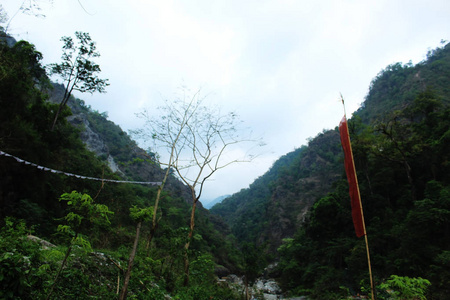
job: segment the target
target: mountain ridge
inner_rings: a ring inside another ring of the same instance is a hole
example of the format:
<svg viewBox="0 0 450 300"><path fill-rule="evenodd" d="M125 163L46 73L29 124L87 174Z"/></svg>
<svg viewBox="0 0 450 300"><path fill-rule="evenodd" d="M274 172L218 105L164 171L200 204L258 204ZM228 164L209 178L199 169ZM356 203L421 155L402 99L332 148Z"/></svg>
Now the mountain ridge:
<svg viewBox="0 0 450 300"><path fill-rule="evenodd" d="M230 196L228 193L227 195L223 195L209 201L202 200L203 206L207 209L209 209L215 205L222 202L222 201Z"/></svg>
<svg viewBox="0 0 450 300"><path fill-rule="evenodd" d="M270 252L274 253L281 244L283 239L291 237L301 225L308 211L314 202L329 193L334 182L343 177L343 157L336 123L336 128L329 130L324 130L314 138L310 139L308 144L279 158L267 172L253 182L248 188L232 195L221 203L211 208L209 212L223 217L225 221L232 229L233 234L241 241L250 240L260 244L269 244ZM448 95L450 89L443 78L450 78L450 43L442 47L428 52L427 59L415 65L398 63L387 66L372 80L367 96L359 109L353 113L350 123L350 130L354 130L353 120L366 124L385 121L390 112L403 108L413 101L420 93L431 87L447 106L450 102ZM290 162L283 165L285 160Z"/></svg>

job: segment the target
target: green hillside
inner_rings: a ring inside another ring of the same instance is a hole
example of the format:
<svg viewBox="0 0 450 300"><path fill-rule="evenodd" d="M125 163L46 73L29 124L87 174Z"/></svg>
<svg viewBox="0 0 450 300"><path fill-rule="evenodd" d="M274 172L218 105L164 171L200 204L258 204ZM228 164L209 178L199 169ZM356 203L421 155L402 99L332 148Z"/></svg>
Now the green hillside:
<svg viewBox="0 0 450 300"><path fill-rule="evenodd" d="M58 104L52 103L64 91L61 86L50 82L41 63L42 56L33 45L22 40L11 46L0 40L0 158L0 287L0 299L39 299L49 298L79 299L89 295L105 299L117 298L116 289L121 287L139 222L152 214L157 186L122 182L129 181L160 182L165 171L154 161L154 155L137 147L135 142L114 123L106 119L106 115L92 110L79 99L72 98L52 131L51 127ZM235 293L226 287L215 286L214 271L239 272L240 260L235 245L215 229L208 212L200 207L196 215L196 230L189 252L191 280L189 286L183 285L185 245L187 237L191 206L186 188L179 180L171 176L164 190L157 214L158 226L151 244L146 245L152 221L141 224L141 237L128 292L133 297L159 299L169 294L186 299L193 299L194 295L224 295L232 299ZM116 171L110 170L111 160L119 167ZM91 151L96 143L101 146ZM117 283L118 273L121 283Z"/></svg>
<svg viewBox="0 0 450 300"><path fill-rule="evenodd" d="M391 275L422 277L431 280L430 299L443 299L448 292L445 282L449 282L448 259L450 219L449 194L449 129L450 43L429 53L426 60L416 65L399 63L389 66L374 78L362 107L353 115L349 124L368 231L374 258L374 271L378 285ZM248 188L233 195L211 209L211 213L222 216L240 242L251 241L262 247L271 258L279 262L278 275L285 288L295 294L306 294L319 299L344 297L348 287L352 293L360 292L360 280L368 280L364 243L354 236L347 185L343 167L343 157L337 128L320 133L305 146L280 158L267 173L260 177ZM329 291L329 296L325 296L323 291Z"/></svg>

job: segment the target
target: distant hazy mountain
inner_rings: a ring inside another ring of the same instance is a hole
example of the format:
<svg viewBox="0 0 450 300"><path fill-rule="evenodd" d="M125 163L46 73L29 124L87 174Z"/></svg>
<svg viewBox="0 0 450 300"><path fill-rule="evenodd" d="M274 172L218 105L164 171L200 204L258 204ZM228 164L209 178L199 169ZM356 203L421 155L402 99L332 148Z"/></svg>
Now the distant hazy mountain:
<svg viewBox="0 0 450 300"><path fill-rule="evenodd" d="M225 195L218 197L212 200L206 200L202 203L205 208L208 209L212 208L215 205L222 202L225 199L231 196L229 195Z"/></svg>

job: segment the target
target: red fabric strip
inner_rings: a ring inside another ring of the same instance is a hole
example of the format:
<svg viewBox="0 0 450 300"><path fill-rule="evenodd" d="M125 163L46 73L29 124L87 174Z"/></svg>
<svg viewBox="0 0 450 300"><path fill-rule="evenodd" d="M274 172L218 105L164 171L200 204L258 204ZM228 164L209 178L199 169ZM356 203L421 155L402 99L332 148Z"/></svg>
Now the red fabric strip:
<svg viewBox="0 0 450 300"><path fill-rule="evenodd" d="M358 185L354 163L350 139L349 137L347 121L345 115L339 125L340 136L343 149L344 153L344 160L345 168L349 185L349 192L351 201L353 224L354 222L355 232L357 237L361 237L365 235L364 225L359 191L358 190Z"/></svg>

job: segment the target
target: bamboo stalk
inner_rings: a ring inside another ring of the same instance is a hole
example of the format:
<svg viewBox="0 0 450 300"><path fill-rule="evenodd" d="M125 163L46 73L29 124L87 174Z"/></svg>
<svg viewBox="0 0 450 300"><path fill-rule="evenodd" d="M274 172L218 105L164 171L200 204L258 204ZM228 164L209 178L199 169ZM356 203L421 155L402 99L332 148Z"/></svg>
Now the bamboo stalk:
<svg viewBox="0 0 450 300"><path fill-rule="evenodd" d="M371 263L369 247L367 234L366 229L364 216L363 211L359 186L354 159L350 140L349 139L350 145L350 151L351 159L353 166L354 174L356 181L356 185L361 213L361 217L363 229L365 240L366 249L368 264L369 273L371 289L371 300L375 300L375 289L374 285L372 272L371 267ZM344 109L344 115L346 120L347 120L345 107L344 100L341 93L341 98ZM346 127L347 132L347 136L350 137L348 126L348 125Z"/></svg>

